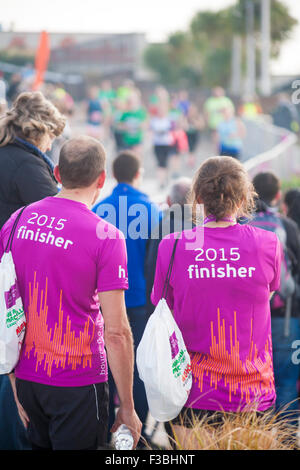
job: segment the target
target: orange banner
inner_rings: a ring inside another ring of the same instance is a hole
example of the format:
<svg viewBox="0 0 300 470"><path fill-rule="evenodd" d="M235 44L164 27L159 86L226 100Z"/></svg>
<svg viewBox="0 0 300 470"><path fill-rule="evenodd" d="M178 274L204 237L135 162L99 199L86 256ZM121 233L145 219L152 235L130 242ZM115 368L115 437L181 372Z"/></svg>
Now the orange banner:
<svg viewBox="0 0 300 470"><path fill-rule="evenodd" d="M44 75L47 70L48 64L50 57L50 40L49 35L46 31L42 31L40 36L40 40L35 59L35 78L33 86L33 90L38 90L44 82Z"/></svg>

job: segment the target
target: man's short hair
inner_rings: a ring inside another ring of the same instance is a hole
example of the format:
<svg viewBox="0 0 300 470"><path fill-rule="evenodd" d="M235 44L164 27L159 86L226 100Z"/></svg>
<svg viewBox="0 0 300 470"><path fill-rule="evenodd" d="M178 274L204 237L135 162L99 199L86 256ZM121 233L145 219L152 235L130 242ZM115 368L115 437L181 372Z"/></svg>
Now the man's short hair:
<svg viewBox="0 0 300 470"><path fill-rule="evenodd" d="M278 177L274 173L270 172L263 172L258 174L253 178L253 183L255 190L258 195L259 199L263 200L266 204L270 204L273 201L280 190L280 181Z"/></svg>
<svg viewBox="0 0 300 470"><path fill-rule="evenodd" d="M192 183L191 179L186 177L181 177L183 178L180 178L174 182L170 189L169 196L171 204L178 204L182 206L189 203L189 199L191 195L191 189Z"/></svg>
<svg viewBox="0 0 300 470"><path fill-rule="evenodd" d="M106 154L103 145L97 140L88 136L81 136L68 140L62 147L60 153L58 167L63 187L68 189L83 188L91 186L105 169Z"/></svg>
<svg viewBox="0 0 300 470"><path fill-rule="evenodd" d="M129 151L121 151L115 159L113 163L113 174L118 183L131 183L134 179L141 166L140 159L133 152Z"/></svg>

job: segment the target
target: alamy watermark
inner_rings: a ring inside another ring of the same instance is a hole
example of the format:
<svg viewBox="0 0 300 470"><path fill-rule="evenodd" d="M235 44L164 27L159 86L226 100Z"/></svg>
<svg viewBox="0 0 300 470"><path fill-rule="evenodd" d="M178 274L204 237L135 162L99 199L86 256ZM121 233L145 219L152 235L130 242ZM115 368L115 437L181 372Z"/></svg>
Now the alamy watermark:
<svg viewBox="0 0 300 470"><path fill-rule="evenodd" d="M299 365L300 363L300 340L294 340L292 344L292 349L296 350L293 352L291 360L294 365Z"/></svg>
<svg viewBox="0 0 300 470"><path fill-rule="evenodd" d="M175 204L171 206L165 205L161 207L161 213L158 212L157 207L153 205L147 206L143 203L129 204L127 196L119 196L118 211L114 205L107 203L98 206L97 215L114 227L118 227L126 239L136 240L141 239L147 240L152 239L161 239L173 232L179 232L179 238L185 237L185 249L190 250L203 246L204 238L204 231L198 229L199 226L203 226L204 220L204 208L203 204L192 205L188 204L183 205ZM118 236L116 231L107 224L100 222L97 226L97 235L98 239L115 238ZM197 230L194 221L197 221Z"/></svg>
<svg viewBox="0 0 300 470"><path fill-rule="evenodd" d="M291 100L294 105L296 105L300 104L300 79L296 79L298 80L294 80L292 84L292 87L295 91L292 93Z"/></svg>

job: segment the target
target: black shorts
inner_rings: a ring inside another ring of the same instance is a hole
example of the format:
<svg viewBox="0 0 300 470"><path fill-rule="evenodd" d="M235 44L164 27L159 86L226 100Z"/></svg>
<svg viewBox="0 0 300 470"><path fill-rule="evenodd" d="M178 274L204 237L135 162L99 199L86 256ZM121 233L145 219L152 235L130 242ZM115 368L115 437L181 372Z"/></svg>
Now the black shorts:
<svg viewBox="0 0 300 470"><path fill-rule="evenodd" d="M170 156L171 147L167 145L155 145L154 147L154 151L158 164L159 167L162 168L166 168L167 166L168 160L169 154Z"/></svg>
<svg viewBox="0 0 300 470"><path fill-rule="evenodd" d="M198 131L187 131L187 135L189 148L189 150L192 154L194 152L199 141L200 136L200 132Z"/></svg>
<svg viewBox="0 0 300 470"><path fill-rule="evenodd" d="M124 146L123 139L123 132L118 130L114 130L113 132L116 146L118 151L122 150Z"/></svg>
<svg viewBox="0 0 300 470"><path fill-rule="evenodd" d="M28 437L34 449L39 448L53 450L95 450L100 447L105 447L107 439L108 415L108 383L102 383L76 387L65 387L51 386L23 380L16 378L16 385L18 398L29 418Z"/></svg>
<svg viewBox="0 0 300 470"><path fill-rule="evenodd" d="M240 158L240 150L236 149L233 149L225 148L222 146L220 146L219 153L220 156L228 156L239 160Z"/></svg>

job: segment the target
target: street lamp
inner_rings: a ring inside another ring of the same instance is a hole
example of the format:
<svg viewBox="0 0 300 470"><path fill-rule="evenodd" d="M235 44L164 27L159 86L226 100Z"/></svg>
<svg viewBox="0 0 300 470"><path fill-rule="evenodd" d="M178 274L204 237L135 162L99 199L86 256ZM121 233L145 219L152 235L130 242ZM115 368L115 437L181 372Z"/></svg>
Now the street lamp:
<svg viewBox="0 0 300 470"><path fill-rule="evenodd" d="M246 6L245 4L246 12L246 80L245 93L250 99L254 98L256 86L256 48L254 32L254 4L253 0L246 0Z"/></svg>
<svg viewBox="0 0 300 470"><path fill-rule="evenodd" d="M260 85L261 93L265 96L269 96L271 93L270 61L271 45L271 0L261 0L261 78Z"/></svg>

